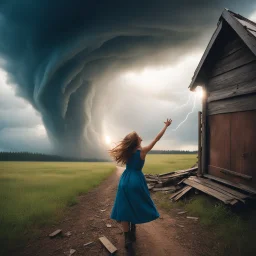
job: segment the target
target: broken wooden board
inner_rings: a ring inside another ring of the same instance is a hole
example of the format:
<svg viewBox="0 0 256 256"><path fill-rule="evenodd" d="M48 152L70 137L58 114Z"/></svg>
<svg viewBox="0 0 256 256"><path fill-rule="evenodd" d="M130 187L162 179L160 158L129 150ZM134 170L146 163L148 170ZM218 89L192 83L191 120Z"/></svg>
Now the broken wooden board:
<svg viewBox="0 0 256 256"><path fill-rule="evenodd" d="M183 189L184 190L172 199L175 201L177 201L178 200L193 188L191 186L187 186Z"/></svg>
<svg viewBox="0 0 256 256"><path fill-rule="evenodd" d="M168 187L163 187L159 188L155 187L154 186L153 191L167 191L171 190L175 191L176 190L175 186L170 186Z"/></svg>
<svg viewBox="0 0 256 256"><path fill-rule="evenodd" d="M146 181L146 182L153 183L158 183L159 182L158 179L154 179L145 177Z"/></svg>
<svg viewBox="0 0 256 256"><path fill-rule="evenodd" d="M57 230L53 232L48 236L51 238L53 238L57 236L62 234L62 230L61 229L57 229Z"/></svg>
<svg viewBox="0 0 256 256"><path fill-rule="evenodd" d="M163 183L161 182L156 184L155 183L154 188L162 188L163 187Z"/></svg>
<svg viewBox="0 0 256 256"><path fill-rule="evenodd" d="M224 194L211 188L204 185L197 183L199 182L194 181L191 179L187 179L182 182L185 183L185 184L195 188L203 192L216 198L220 200L226 204L230 204L232 205L237 203L239 201L235 199L236 198Z"/></svg>
<svg viewBox="0 0 256 256"><path fill-rule="evenodd" d="M186 185L185 187L178 191L172 194L169 198L170 199L172 199L176 196L181 193L188 188L187 187Z"/></svg>
<svg viewBox="0 0 256 256"><path fill-rule="evenodd" d="M219 184L210 180L204 178L194 177L189 177L189 179L191 179L199 183L214 189L222 193L235 198L239 200L244 203L245 203L245 198L248 198L248 195L243 194L237 191L227 187Z"/></svg>
<svg viewBox="0 0 256 256"><path fill-rule="evenodd" d="M153 187L154 189L154 185L151 184L147 184L149 190L151 190Z"/></svg>
<svg viewBox="0 0 256 256"><path fill-rule="evenodd" d="M225 184L236 188L242 190L246 192L248 192L254 195L256 195L256 190L250 187L239 183L235 183L218 177L213 176L208 174L204 174L204 177L209 178L209 179L217 181L223 184Z"/></svg>
<svg viewBox="0 0 256 256"><path fill-rule="evenodd" d="M183 170L179 170L174 172L170 172L161 174L159 174L159 177L162 177L168 175L174 175L178 173L181 173L179 174L184 173L182 174L187 173L189 173L197 170L198 168L199 167L194 167L189 169Z"/></svg>
<svg viewBox="0 0 256 256"><path fill-rule="evenodd" d="M109 252L110 254L114 254L117 250L117 248L104 236L103 236L99 238L100 241L103 245Z"/></svg>

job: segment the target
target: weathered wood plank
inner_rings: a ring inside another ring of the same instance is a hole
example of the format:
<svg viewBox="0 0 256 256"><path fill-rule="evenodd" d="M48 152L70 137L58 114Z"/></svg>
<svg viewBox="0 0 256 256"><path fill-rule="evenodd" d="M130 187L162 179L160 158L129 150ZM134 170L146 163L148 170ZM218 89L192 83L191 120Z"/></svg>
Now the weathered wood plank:
<svg viewBox="0 0 256 256"><path fill-rule="evenodd" d="M244 185L240 183L236 183L232 182L229 181L212 175L206 174L204 176L212 180L218 181L219 182L236 188L250 193L256 195L256 190L248 186Z"/></svg>
<svg viewBox="0 0 256 256"><path fill-rule="evenodd" d="M255 110L256 108L256 94L249 94L251 95L246 95L233 98L225 99L208 103L208 110L207 114L209 115L213 115L223 113L229 113L243 111Z"/></svg>
<svg viewBox="0 0 256 256"><path fill-rule="evenodd" d="M173 200L176 201L180 199L182 197L193 188L190 186L186 186L184 190L182 192L175 196Z"/></svg>
<svg viewBox="0 0 256 256"><path fill-rule="evenodd" d="M117 250L117 248L104 236L99 238L100 241L109 252L110 254L114 254Z"/></svg>
<svg viewBox="0 0 256 256"><path fill-rule="evenodd" d="M146 177L145 178L147 182L158 183L158 179L156 177L155 179Z"/></svg>
<svg viewBox="0 0 256 256"><path fill-rule="evenodd" d="M160 174L159 173L159 177L167 176L168 175L172 176L176 174L187 173L192 172L196 170L197 170L198 167L194 167L192 168L191 168L183 170L174 171L166 173Z"/></svg>
<svg viewBox="0 0 256 256"><path fill-rule="evenodd" d="M187 186L185 186L185 187L178 191L172 194L171 195L169 198L170 199L172 199L176 196L181 193L185 190Z"/></svg>
<svg viewBox="0 0 256 256"><path fill-rule="evenodd" d="M147 184L149 190L151 190L153 187L154 189L154 185L151 184Z"/></svg>
<svg viewBox="0 0 256 256"><path fill-rule="evenodd" d="M252 80L240 83L241 84L235 84L231 86L226 87L219 90L214 91L209 93L207 100L207 102L210 102L220 100L222 99L235 97L247 94L256 93L256 75Z"/></svg>
<svg viewBox="0 0 256 256"><path fill-rule="evenodd" d="M222 60L217 61L211 71L210 76L210 77L214 77L216 76L224 73L237 68L244 65L256 60L256 58L254 54L245 46L246 47L239 49L241 50L236 51L232 54L229 55L225 58L220 59Z"/></svg>
<svg viewBox="0 0 256 256"><path fill-rule="evenodd" d="M175 191L176 190L175 186L171 186L167 187L157 188L155 187L154 186L153 191L167 191L171 190Z"/></svg>
<svg viewBox="0 0 256 256"><path fill-rule="evenodd" d="M223 53L221 55L219 59L223 59L245 47L246 47L246 46L242 40L237 36L236 38L230 39L230 41L225 45L223 49Z"/></svg>
<svg viewBox="0 0 256 256"><path fill-rule="evenodd" d="M216 182L210 180L206 178L193 177L189 177L191 178L195 180L195 181L198 180L204 184L206 185L207 184L213 187L218 188L236 197L241 199L245 199L248 198L248 195L242 193L238 191L228 187L220 184Z"/></svg>
<svg viewBox="0 0 256 256"><path fill-rule="evenodd" d="M243 41L256 56L256 42L255 38L252 37L242 25L241 23L234 18L232 14L230 14L226 9L222 14L223 17L228 23L236 32Z"/></svg>
<svg viewBox="0 0 256 256"><path fill-rule="evenodd" d="M53 238L57 236L62 234L62 230L61 229L57 229L57 230L53 232L48 236L51 238Z"/></svg>
<svg viewBox="0 0 256 256"><path fill-rule="evenodd" d="M211 188L188 179L187 179L182 183L184 183L197 189L203 192L216 198L220 200L226 204L229 204L233 199L234 201L234 197L231 197L224 194Z"/></svg>
<svg viewBox="0 0 256 256"><path fill-rule="evenodd" d="M221 193L238 200L244 203L246 202L241 198L235 195L230 193L223 189L217 186L214 186L216 185L208 182L206 182L204 181L208 179L199 179L195 177L193 178L188 178L194 181L198 182L198 183L213 189ZM243 194L241 195L245 198L247 197L248 199L248 196L247 196Z"/></svg>
<svg viewBox="0 0 256 256"><path fill-rule="evenodd" d="M256 67L256 60L245 65L222 74L209 79L207 85L207 89L210 93L214 91L234 86L235 85L245 84L256 78L256 71L255 73Z"/></svg>

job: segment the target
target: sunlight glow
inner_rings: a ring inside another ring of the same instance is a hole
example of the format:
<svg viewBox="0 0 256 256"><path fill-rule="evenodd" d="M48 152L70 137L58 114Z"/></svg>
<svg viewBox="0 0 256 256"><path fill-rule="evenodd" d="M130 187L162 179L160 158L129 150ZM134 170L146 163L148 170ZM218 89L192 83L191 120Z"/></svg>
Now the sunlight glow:
<svg viewBox="0 0 256 256"><path fill-rule="evenodd" d="M204 96L204 91L201 86L198 86L195 91L196 95L200 98L202 99Z"/></svg>
<svg viewBox="0 0 256 256"><path fill-rule="evenodd" d="M110 145L112 141L110 137L109 136L105 136L105 143L108 145Z"/></svg>
<svg viewBox="0 0 256 256"><path fill-rule="evenodd" d="M47 134L46 130L44 126L45 125L40 124L36 126L36 135L41 136L46 136Z"/></svg>

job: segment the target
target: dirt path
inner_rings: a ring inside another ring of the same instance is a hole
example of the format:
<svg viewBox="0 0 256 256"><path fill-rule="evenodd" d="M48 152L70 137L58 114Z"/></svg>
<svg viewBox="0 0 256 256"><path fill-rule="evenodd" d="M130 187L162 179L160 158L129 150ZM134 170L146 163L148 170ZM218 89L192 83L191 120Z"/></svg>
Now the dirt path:
<svg viewBox="0 0 256 256"><path fill-rule="evenodd" d="M23 252L17 252L12 255L33 256L48 256L52 255L57 256L69 255L70 248L76 250L75 255L84 255L88 256L93 255L109 255L97 239L104 234L118 249L117 255L126 255L123 245L124 241L121 225L110 219L110 215L116 193L117 185L121 174L123 170L120 168L99 186L85 195L79 197L79 203L71 208L67 209L64 220L57 225L43 229L40 236L37 240L31 240L27 245ZM195 255L193 250L179 240L177 233L177 226L176 224L178 220L165 213L158 207L160 218L152 222L137 225L137 240L134 246L137 256L145 255L150 256L174 255L179 256ZM70 231L72 235L51 239L47 235L57 229L62 229L64 233ZM87 242L95 241L90 245L84 246ZM106 224L112 224L111 228L106 227Z"/></svg>

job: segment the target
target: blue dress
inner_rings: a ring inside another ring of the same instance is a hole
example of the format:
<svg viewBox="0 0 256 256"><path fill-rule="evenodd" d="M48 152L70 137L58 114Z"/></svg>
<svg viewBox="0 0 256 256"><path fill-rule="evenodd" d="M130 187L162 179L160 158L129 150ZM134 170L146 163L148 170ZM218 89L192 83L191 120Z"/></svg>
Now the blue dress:
<svg viewBox="0 0 256 256"><path fill-rule="evenodd" d="M156 219L160 216L156 208L154 203L151 198L150 193L142 170L145 161L140 158L140 150L137 150L130 158L127 162L126 167L120 178L117 191L115 200L110 217L115 220L120 221L127 221L136 224L144 223L149 222Z"/></svg>

